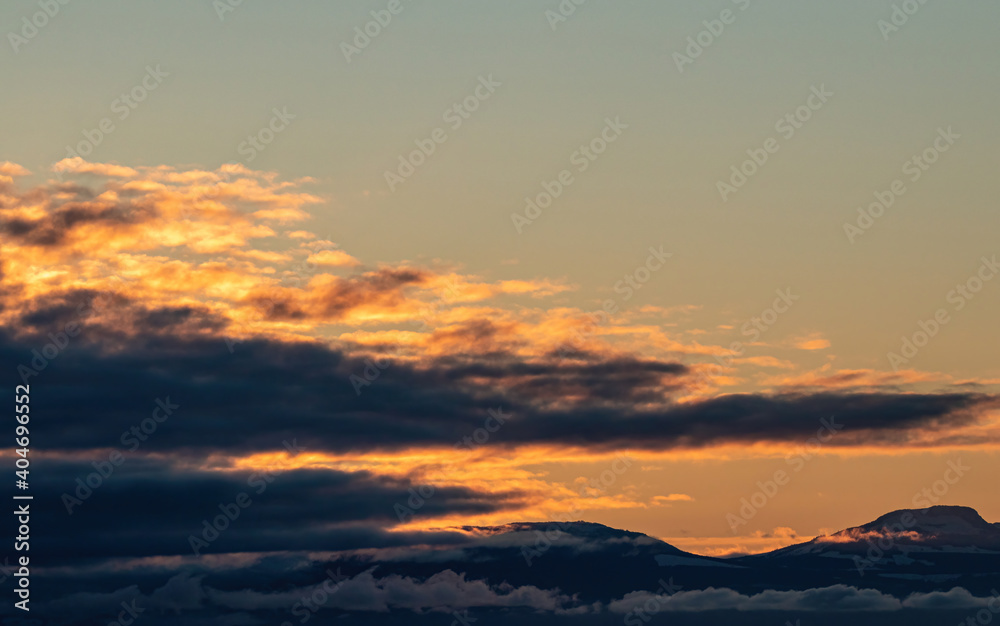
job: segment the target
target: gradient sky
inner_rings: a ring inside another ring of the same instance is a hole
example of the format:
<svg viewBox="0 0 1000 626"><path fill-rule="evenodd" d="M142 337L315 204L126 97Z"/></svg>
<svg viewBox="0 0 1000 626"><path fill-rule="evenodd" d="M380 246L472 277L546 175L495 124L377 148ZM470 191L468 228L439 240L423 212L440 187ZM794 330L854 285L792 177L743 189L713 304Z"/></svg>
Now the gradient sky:
<svg viewBox="0 0 1000 626"><path fill-rule="evenodd" d="M91 333L72 346L98 364L123 352L156 358L148 337L174 336L195 355L212 336L225 355L223 337L258 338L280 351L312 340L337 355L336 397L398 421L389 449L361 440L280 463L462 487L481 494L514 487L524 494L493 510L418 516L407 529L542 520L570 509L584 519L653 535L695 552L759 551L864 522L913 503L914 494L940 479L955 458L975 468L946 494L945 503L973 506L988 520L1000 520L995 494L998 364L995 357L1000 280L990 281L958 310L949 294L1000 252L996 165L1000 6L979 2L928 3L886 39L878 24L892 15L891 1L586 2L554 29L544 13L558 2L402 2L403 9L362 52L347 60L341 47L388 2L246 2L221 16L208 0L163 3L96 0L65 5L33 38L0 54L0 156L3 197L4 323L24 359L67 319L50 310L89 288L122 290L114 274L130 281L119 318L99 312ZM835 409L846 428L747 524L732 532L725 518L772 476ZM455 458L449 443L469 434L498 405L521 407L514 421L580 414L581 440L568 419L556 434L504 428L469 457ZM281 446L219 444L212 462L192 460L180 433L161 451L178 466L254 467L282 457ZM712 366L777 297L788 288L800 299L726 368ZM941 308L951 315L936 337L896 373L886 357ZM574 183L519 234L510 218L566 168ZM716 185L773 136L781 148L725 202ZM394 191L384 175L439 127L448 139ZM898 178L908 189L853 243L843 228ZM580 344L580 361L551 357L608 298L620 309ZM628 126L585 172L577 172L570 155L601 133L610 117ZM572 487L599 475L625 450L637 462L594 500L579 499ZM682 72L673 57L726 9L735 20ZM942 128L961 136L915 182L904 172L907 162L933 144ZM169 75L123 120L113 102L158 66ZM806 102L814 87L834 93L790 139L774 125ZM673 254L631 298L615 285L645 263L651 246ZM455 129L443 115L488 77L501 84ZM348 377L379 351L398 362L356 397ZM251 162L240 144L271 122L275 108L295 116ZM425 393L462 416L424 439L410 423L436 409ZM51 453L67 462L88 461L117 442L51 443ZM116 126L83 161L63 159L105 117ZM0 6L0 25L16 33L38 5L18 0ZM134 422L156 395L137 394L107 429ZM686 407L696 414L694 426L677 437L669 424ZM159 326L134 311L177 311L191 311ZM201 378L244 383L231 363ZM257 321L265 293L280 293L281 307ZM729 399L732 412L697 414L698 408ZM74 371L64 357L38 380ZM473 365L504 370L494 376L454 372ZM271 390L296 403L295 382ZM199 406L179 390L173 394L193 415ZM102 207L126 205L128 216L101 214ZM75 223L65 212L75 207L90 216ZM180 365L161 380L182 381Z"/></svg>

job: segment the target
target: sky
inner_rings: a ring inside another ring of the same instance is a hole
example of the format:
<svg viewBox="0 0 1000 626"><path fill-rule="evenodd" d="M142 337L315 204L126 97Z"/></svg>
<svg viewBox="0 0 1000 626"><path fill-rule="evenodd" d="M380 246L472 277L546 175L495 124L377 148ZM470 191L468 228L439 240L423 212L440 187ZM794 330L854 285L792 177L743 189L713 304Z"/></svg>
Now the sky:
<svg viewBox="0 0 1000 626"><path fill-rule="evenodd" d="M127 455L118 494L205 488L175 521L181 535L196 527L241 473L269 470L288 477L302 541L261 532L245 540L252 550L401 546L447 528L572 517L648 534L702 555L760 552L869 521L891 510L941 503L970 506L998 522L996 314L1000 300L996 159L1000 7L995 4L926 2L909 16L890 1L714 0L710 2L281 2L71 2L31 25L42 4L20 0L0 6L7 46L0 57L0 246L2 347L11 375L7 385L30 382L46 424L35 445L51 470L44 484L60 495L115 450ZM159 400L180 406L133 450L119 435L144 420ZM123 559L186 553L164 530L143 545L108 554ZM40 368L31 359L69 325L78 331ZM413 508L408 490L429 485L437 495Z"/></svg>

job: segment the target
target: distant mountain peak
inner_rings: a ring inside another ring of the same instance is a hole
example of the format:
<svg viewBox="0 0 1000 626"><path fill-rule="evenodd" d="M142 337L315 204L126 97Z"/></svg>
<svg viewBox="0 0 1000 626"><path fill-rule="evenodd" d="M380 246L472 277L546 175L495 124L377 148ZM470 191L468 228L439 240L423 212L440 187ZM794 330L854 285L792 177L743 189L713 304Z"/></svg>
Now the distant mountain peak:
<svg viewBox="0 0 1000 626"><path fill-rule="evenodd" d="M856 530L875 532L908 532L928 537L937 537L959 535L976 535L997 532L997 527L983 519L979 513L972 507L939 505L921 509L902 509L886 514L867 524L841 532Z"/></svg>
<svg viewBox="0 0 1000 626"><path fill-rule="evenodd" d="M938 505L920 509L900 509L883 515L871 522L819 537L805 543L789 546L760 556L767 558L774 557L815 555L823 553L866 554L873 550L905 553L914 550L958 551L977 550L1000 550L1000 524L987 522L975 509L963 506Z"/></svg>
<svg viewBox="0 0 1000 626"><path fill-rule="evenodd" d="M639 538L645 538L651 541L660 541L636 532L618 529L594 522L578 521L549 521L547 522L513 522L498 526L464 526L459 528L463 531L481 535L493 535L520 532L552 532L557 531L573 536L591 538L618 538L622 537Z"/></svg>
<svg viewBox="0 0 1000 626"><path fill-rule="evenodd" d="M575 546L588 544L592 546L602 545L609 546L620 545L643 546L657 554L684 555L696 559L707 558L687 553L659 539L637 532L619 529L598 523L582 521L549 521L545 522L513 522L497 526L463 526L456 529L474 536L498 540L494 545L513 545L540 546L554 545Z"/></svg>

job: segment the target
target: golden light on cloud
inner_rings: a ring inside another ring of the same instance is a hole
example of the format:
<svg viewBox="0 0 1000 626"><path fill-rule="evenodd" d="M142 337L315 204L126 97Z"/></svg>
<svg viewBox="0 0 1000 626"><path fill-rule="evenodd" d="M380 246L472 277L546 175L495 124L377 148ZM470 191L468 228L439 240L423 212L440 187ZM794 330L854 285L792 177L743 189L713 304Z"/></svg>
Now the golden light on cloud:
<svg viewBox="0 0 1000 626"><path fill-rule="evenodd" d="M802 337L795 340L794 345L796 348L809 351L824 350L831 346L831 342L823 337L818 333L814 333L805 337Z"/></svg>
<svg viewBox="0 0 1000 626"><path fill-rule="evenodd" d="M353 267L362 264L358 260L341 250L322 250L308 256L307 262L322 266L337 267Z"/></svg>
<svg viewBox="0 0 1000 626"><path fill-rule="evenodd" d="M815 537L801 535L791 528L785 527L777 527L770 531L756 531L748 535L743 535L732 537L697 537L681 536L659 537L664 541L691 553L720 558L741 555L762 553L809 541Z"/></svg>
<svg viewBox="0 0 1000 626"><path fill-rule="evenodd" d="M551 279L496 280L406 262L360 270L361 261L307 230L284 232L293 245L282 250L272 223L305 215L303 207L318 200L269 174L234 166L215 171L139 168L71 161L60 164L64 173L106 178L99 192L86 197L64 191L18 196L9 182L3 192L12 198L0 213L24 224L22 234L3 243L9 285L22 295L0 312L0 319L15 320L31 302L58 296L74 288L100 289L142 307L186 307L223 321L227 336L243 340L255 336L284 341L326 341L350 355L384 354L419 371L442 359L500 353L524 366L497 379L484 375L468 377L469 385L531 390L533 406L541 410L567 410L593 404L591 384L564 381L558 388L534 385L538 371L583 368L590 360L627 362L633 367L654 365L667 358L679 368L649 378L649 393L631 408L652 411L697 404L719 396L720 389L757 384L782 389L857 390L926 385L946 379L916 371L834 370L831 363L804 373L793 359L763 354L730 359L723 368L715 357L727 357L727 348L702 342L712 334L682 322L700 307L642 307L614 317L600 317L577 307L547 305L546 299L571 291L574 287ZM696 502L687 492L637 491L625 479L610 491L593 488L586 472L601 472L618 454L568 445L497 442L478 450L412 446L403 451L344 455L310 452L293 457L280 453L211 459L204 469L327 469L456 487L509 499L509 508L485 514L412 519L406 528L545 519L562 511L607 511L676 506ZM933 429L912 429L889 449L847 433L834 445L808 451L819 456L896 455L926 449L984 449L997 444L999 427L995 419L982 419L951 427L946 438ZM724 442L628 452L632 459L657 463L789 457L805 450L803 442ZM126 308L102 312L99 318L127 331L138 315ZM86 218L74 228L63 229L51 216L71 210ZM817 334L796 339L796 347L812 351L825 349L829 343ZM580 465L582 475L551 477L553 468ZM26 170L7 163L1 171L21 176ZM780 376L760 376L761 370L783 370ZM83 250L91 250L84 262L73 262ZM32 282L17 282L18 275L33 275ZM326 268L345 270L344 275L327 274Z"/></svg>
<svg viewBox="0 0 1000 626"><path fill-rule="evenodd" d="M18 573L15 600L0 608L0 625L33 606L67 626L143 613L149 623L330 623L636 623L660 621L785 622L839 612L857 626L975 615L991 602L983 583L1000 548L1000 510L992 481L1000 470L1000 368L991 349L1000 298L998 220L989 166L996 161L993 96L999 3L951 3L945 24L909 14L925 0L872 10L839 2L797 4L792 37L771 36L786 14L750 0L722 0L729 8L646 1L640 11L581 0L479 3L459 12L441 4L380 0L363 10L342 2L143 2L117 12L52 0L9 3L9 114L0 161L0 349L13 380L17 444L0 451L21 494L16 532L37 584ZM912 507L923 511L918 529L887 526ZM914 72L914 49L934 59ZM855 554L879 561L862 575Z"/></svg>

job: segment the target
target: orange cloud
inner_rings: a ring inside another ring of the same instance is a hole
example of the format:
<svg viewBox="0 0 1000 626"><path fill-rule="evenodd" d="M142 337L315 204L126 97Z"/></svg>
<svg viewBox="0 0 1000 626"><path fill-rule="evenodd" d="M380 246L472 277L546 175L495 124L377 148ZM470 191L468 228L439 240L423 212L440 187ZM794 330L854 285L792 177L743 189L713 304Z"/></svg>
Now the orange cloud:
<svg viewBox="0 0 1000 626"><path fill-rule="evenodd" d="M669 503L681 501L687 501L689 502L694 500L691 496L684 494L670 494L666 496L653 496L653 503L659 505L669 505Z"/></svg>
<svg viewBox="0 0 1000 626"><path fill-rule="evenodd" d="M340 250L323 250L308 256L307 262L322 266L339 267L354 267L362 263L350 255Z"/></svg>
<svg viewBox="0 0 1000 626"><path fill-rule="evenodd" d="M783 376L766 378L762 383L768 386L825 389L840 389L912 385L921 383L945 381L948 377L938 374L926 373L913 370L901 370L897 372L888 372L866 369L832 371L832 367L828 364L818 370L799 375L787 377Z"/></svg>
<svg viewBox="0 0 1000 626"><path fill-rule="evenodd" d="M92 174L107 177L130 178L137 177L139 174L135 169L128 167L113 164L91 163L79 157L73 157L64 159L55 164L52 169L57 172L63 173L84 174Z"/></svg>
<svg viewBox="0 0 1000 626"><path fill-rule="evenodd" d="M728 537L693 537L689 536L671 537L659 537L664 541L681 549L695 554L720 558L750 554L757 554L767 552L810 540L811 536L801 536L793 529L786 527L778 527L770 531L757 531L748 536Z"/></svg>
<svg viewBox="0 0 1000 626"><path fill-rule="evenodd" d="M935 535L923 535L916 531L864 530L856 528L838 532L832 535L825 535L817 538L817 542L830 544L843 543L852 543L865 541L870 542L874 542L880 539L887 539L893 541L902 539L916 541L927 539L933 539Z"/></svg>
<svg viewBox="0 0 1000 626"><path fill-rule="evenodd" d="M803 337L794 340L793 344L797 349L812 351L819 350L823 350L830 347L831 343L827 339L823 338L821 334L817 333L813 333L813 334Z"/></svg>
<svg viewBox="0 0 1000 626"><path fill-rule="evenodd" d="M0 182L7 184L12 184L14 181L14 177L18 177L30 175L30 171L26 169L18 164L7 161L0 162Z"/></svg>

